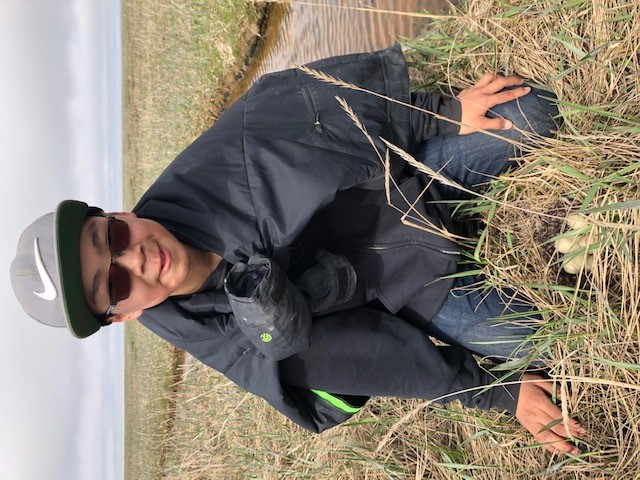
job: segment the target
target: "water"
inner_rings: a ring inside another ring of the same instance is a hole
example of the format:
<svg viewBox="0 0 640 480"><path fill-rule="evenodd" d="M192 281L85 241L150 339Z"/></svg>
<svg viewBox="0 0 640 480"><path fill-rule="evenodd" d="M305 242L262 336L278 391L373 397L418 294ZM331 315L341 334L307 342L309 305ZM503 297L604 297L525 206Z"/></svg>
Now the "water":
<svg viewBox="0 0 640 480"><path fill-rule="evenodd" d="M418 13L442 13L444 6L441 0L297 0L289 5L276 4L268 20L266 30L259 50L253 60L243 83L238 89L243 90L262 74L289 68L295 63L300 64L330 56L351 53L377 50L393 44L399 38L416 36L429 20L425 17L398 14L407 12Z"/></svg>

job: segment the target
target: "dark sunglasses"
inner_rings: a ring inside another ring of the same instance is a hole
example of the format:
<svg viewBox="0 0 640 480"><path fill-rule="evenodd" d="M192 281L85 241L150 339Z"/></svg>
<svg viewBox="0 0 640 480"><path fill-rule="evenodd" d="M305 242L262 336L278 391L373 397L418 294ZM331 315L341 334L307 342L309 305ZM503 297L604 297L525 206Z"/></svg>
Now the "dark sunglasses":
<svg viewBox="0 0 640 480"><path fill-rule="evenodd" d="M109 216L100 211L91 212L93 216L104 216L107 220L107 236L106 240L110 254L110 266L108 278L108 284L109 306L104 314L95 316L100 320L104 320L111 316L111 314L117 303L128 298L131 291L131 280L128 270L114 262L113 257L118 255L128 248L130 241L130 231L127 223L112 216Z"/></svg>

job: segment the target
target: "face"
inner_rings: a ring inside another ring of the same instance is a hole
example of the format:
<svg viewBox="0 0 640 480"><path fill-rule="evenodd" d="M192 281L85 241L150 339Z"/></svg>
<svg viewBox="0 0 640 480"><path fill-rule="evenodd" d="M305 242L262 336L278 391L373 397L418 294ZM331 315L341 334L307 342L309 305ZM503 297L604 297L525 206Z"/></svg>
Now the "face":
<svg viewBox="0 0 640 480"><path fill-rule="evenodd" d="M111 312L116 321L135 318L145 309L158 305L170 296L188 293L191 259L185 246L160 224L152 220L137 218L134 213L112 214L117 219L125 222L129 230L129 246L111 257L107 240L108 218L100 216L87 217L82 226L80 236L80 261L83 285L86 300L93 314L104 314L110 305L109 284L109 270L112 262L128 272L130 281L130 293L128 298L119 301Z"/></svg>

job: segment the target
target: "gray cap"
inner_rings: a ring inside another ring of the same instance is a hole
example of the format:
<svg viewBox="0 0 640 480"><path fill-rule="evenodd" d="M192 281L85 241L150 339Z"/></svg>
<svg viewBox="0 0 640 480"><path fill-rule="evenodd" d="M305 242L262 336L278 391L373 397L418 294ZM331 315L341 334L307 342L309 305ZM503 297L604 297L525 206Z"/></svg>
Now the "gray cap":
<svg viewBox="0 0 640 480"><path fill-rule="evenodd" d="M42 216L25 229L20 238L15 257L10 267L11 281L15 294L26 313L38 321L47 325L58 327L68 327L73 335L79 338L85 338L99 330L100 325L89 309L84 296L80 266L80 231L89 208L86 203L70 200L60 202L55 212Z"/></svg>

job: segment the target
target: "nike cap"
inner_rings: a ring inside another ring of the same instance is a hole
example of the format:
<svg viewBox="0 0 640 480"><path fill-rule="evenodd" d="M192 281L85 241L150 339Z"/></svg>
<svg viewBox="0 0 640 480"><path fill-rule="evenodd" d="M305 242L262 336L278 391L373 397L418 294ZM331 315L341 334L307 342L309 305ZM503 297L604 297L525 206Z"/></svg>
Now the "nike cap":
<svg viewBox="0 0 640 480"><path fill-rule="evenodd" d="M67 200L60 203L54 212L41 217L31 224L21 235L15 257L10 267L11 282L15 293L25 312L41 323L56 327L68 327L73 335L79 338L85 338L99 330L100 325L88 308L83 291L80 264L80 230L89 209L87 203L71 200Z"/></svg>

